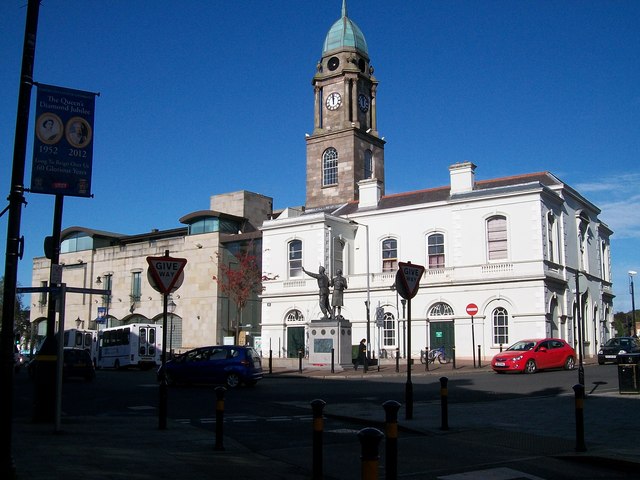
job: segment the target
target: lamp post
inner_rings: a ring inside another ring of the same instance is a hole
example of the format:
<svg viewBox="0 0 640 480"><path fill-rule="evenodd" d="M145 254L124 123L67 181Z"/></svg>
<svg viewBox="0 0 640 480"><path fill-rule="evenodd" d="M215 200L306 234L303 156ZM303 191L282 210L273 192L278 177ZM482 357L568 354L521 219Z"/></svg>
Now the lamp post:
<svg viewBox="0 0 640 480"><path fill-rule="evenodd" d="M403 358L406 358L406 323L405 308L407 300L403 298L401 299L402 309L403 328L402 330L403 352Z"/></svg>
<svg viewBox="0 0 640 480"><path fill-rule="evenodd" d="M369 225L361 224L353 220L349 220L352 225L361 226L365 227L366 237L365 253L366 257L366 284L367 300L365 301L366 313L366 330L367 352L364 368L365 373L368 369L368 365L370 358L370 266L369 243Z"/></svg>
<svg viewBox="0 0 640 480"><path fill-rule="evenodd" d="M575 278L576 302L576 322L578 330L578 355L579 359L578 374L578 381L580 385L584 386L585 384L584 376L583 353L583 336L581 316L581 302L579 286L579 271L576 271Z"/></svg>
<svg viewBox="0 0 640 480"><path fill-rule="evenodd" d="M167 304L167 309L170 315L170 330L169 349L170 357L173 357L173 352L172 343L174 334L173 327L173 315L175 311L177 306L175 302L172 300Z"/></svg>
<svg viewBox="0 0 640 480"><path fill-rule="evenodd" d="M628 330L629 337L636 333L635 312L634 289L634 285L633 278L638 272L631 270L629 272L628 270L630 286L630 291L632 303L632 312L631 323Z"/></svg>

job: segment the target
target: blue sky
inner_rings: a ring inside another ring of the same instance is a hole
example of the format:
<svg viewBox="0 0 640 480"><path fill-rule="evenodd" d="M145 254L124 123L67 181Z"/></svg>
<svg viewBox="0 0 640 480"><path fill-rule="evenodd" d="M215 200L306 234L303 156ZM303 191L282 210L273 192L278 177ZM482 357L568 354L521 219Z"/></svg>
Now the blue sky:
<svg viewBox="0 0 640 480"><path fill-rule="evenodd" d="M341 0L137 0L41 0L34 77L39 82L98 93L94 134L93 199L65 197L63 228L77 225L126 234L179 227L181 215L208 207L210 195L245 189L273 197L275 209L305 203L305 134L313 129L312 79L326 33L340 14ZM477 180L549 170L602 209L601 219L613 229L612 249L616 311L631 309L627 270L640 270L640 61L640 1L604 1L348 0L348 14L363 31L378 81L378 126L385 139L386 188L387 194L448 185L448 166L466 160L477 164ZM27 0L3 0L0 4L0 186L3 202L9 192ZM27 193L20 232L25 236L25 258L20 262L18 280L21 286L31 286L31 258L43 255L43 238L52 233L53 196ZM7 214L0 218L2 254L0 264L4 273ZM25 183L30 185L33 130L30 126Z"/></svg>

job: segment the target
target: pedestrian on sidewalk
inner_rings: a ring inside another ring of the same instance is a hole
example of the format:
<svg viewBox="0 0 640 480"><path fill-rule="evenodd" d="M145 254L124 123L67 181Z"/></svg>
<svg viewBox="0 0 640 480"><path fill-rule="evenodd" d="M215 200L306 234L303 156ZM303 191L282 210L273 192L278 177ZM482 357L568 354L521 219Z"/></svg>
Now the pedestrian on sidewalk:
<svg viewBox="0 0 640 480"><path fill-rule="evenodd" d="M366 354L367 350L366 343L366 339L363 338L360 342L358 346L358 355L356 361L354 365L354 370L357 370L359 365L362 364L364 367L366 360Z"/></svg>

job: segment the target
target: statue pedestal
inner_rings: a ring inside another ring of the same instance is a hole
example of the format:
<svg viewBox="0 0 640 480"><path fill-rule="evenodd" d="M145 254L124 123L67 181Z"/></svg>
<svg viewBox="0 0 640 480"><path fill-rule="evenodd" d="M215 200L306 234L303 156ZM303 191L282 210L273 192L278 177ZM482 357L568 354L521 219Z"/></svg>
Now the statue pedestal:
<svg viewBox="0 0 640 480"><path fill-rule="evenodd" d="M334 369L353 368L352 355L352 330L350 322L341 317L337 320L312 320L309 326L309 364L312 366L318 366L331 368L332 354L332 348L334 353Z"/></svg>

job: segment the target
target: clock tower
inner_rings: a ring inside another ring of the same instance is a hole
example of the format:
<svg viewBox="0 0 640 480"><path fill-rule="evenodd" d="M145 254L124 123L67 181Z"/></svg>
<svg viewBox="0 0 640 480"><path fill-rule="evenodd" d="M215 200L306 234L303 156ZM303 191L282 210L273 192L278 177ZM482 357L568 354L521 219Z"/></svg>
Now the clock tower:
<svg viewBox="0 0 640 480"><path fill-rule="evenodd" d="M376 110L376 97L378 81L374 77L365 38L358 26L347 15L346 0L342 0L342 17L333 24L326 36L321 58L317 65L317 71L312 81L314 92L314 132L306 138L307 165L306 208L311 209L340 204L359 199L358 183L362 180L375 180L379 182L381 194L384 194L384 141L378 136Z"/></svg>

